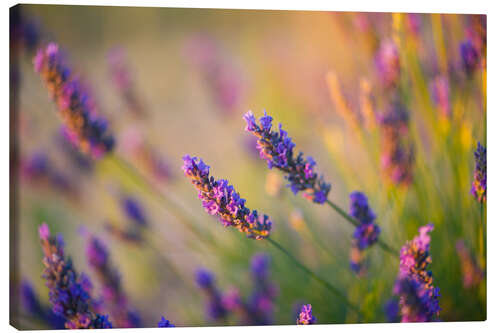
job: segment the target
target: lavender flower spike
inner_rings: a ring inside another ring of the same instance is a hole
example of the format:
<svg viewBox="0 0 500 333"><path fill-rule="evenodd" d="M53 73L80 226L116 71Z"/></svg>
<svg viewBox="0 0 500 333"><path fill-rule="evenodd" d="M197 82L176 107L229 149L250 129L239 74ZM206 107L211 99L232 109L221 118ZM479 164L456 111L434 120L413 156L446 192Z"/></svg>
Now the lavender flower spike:
<svg viewBox="0 0 500 333"><path fill-rule="evenodd" d="M306 325L315 324L317 320L316 321L316 317L312 315L312 306L309 304L302 306L301 311L297 319L297 325Z"/></svg>
<svg viewBox="0 0 500 333"><path fill-rule="evenodd" d="M472 184L471 192L478 202L485 203L486 201L487 177L486 149L479 141L477 147L475 153L474 151L475 163L474 180Z"/></svg>
<svg viewBox="0 0 500 333"><path fill-rule="evenodd" d="M434 228L431 223L419 229L419 235L402 247L400 254L400 264L399 275L394 288L394 293L400 297L400 305L402 322L412 322L433 321L437 319L440 311L439 302L439 288L433 286L433 281L432 272L427 270L428 266L432 261L429 253L430 249L430 236L428 235Z"/></svg>
<svg viewBox="0 0 500 333"><path fill-rule="evenodd" d="M160 328L175 327L175 325L170 322L170 321L166 319L162 316L160 321L158 323L158 327Z"/></svg>
<svg viewBox="0 0 500 333"><path fill-rule="evenodd" d="M304 196L316 203L323 204L327 199L331 186L322 179L314 170L316 163L312 157L303 158L302 151L296 157L293 150L295 145L279 123L279 132L272 131L272 118L265 113L260 119L260 127L257 123L252 111L248 111L243 118L247 123L246 130L258 138L257 145L261 158L267 160L269 169L276 168L286 173L285 178L290 182L289 187L294 194L304 190Z"/></svg>
<svg viewBox="0 0 500 333"><path fill-rule="evenodd" d="M35 71L39 73L46 85L49 92L50 96L56 103L61 115L66 130L69 136L70 141L83 152L95 158L98 158L111 151L114 145L114 139L107 131L108 124L106 120L98 116L96 105L78 78L78 77L71 73L71 69L65 64L62 54L57 44L53 43L49 43L46 48L39 49L33 61L34 63Z"/></svg>
<svg viewBox="0 0 500 333"><path fill-rule="evenodd" d="M272 223L267 215L259 215L256 210L251 211L245 206L245 202L235 190L233 186L228 184L228 181L223 179L215 180L214 177L209 175L209 166L204 163L200 158L199 162L196 157L191 157L187 155L183 157L184 163L182 168L186 176L190 178L192 183L198 190L198 195L202 202L204 209L211 215L217 215L220 221L225 227L230 226L236 227L241 232L245 232L247 237L259 240L268 237Z"/></svg>
<svg viewBox="0 0 500 333"><path fill-rule="evenodd" d="M64 243L62 237L52 237L47 224L42 224L39 229L39 234L44 255L43 263L45 267L42 277L47 281L46 285L49 289L49 298L55 314L66 318L65 328L69 329L90 328L112 328L112 324L109 322L108 317L92 312L90 308L91 301L89 293L89 282L84 275L78 275L73 266L71 259L64 257Z"/></svg>
<svg viewBox="0 0 500 333"><path fill-rule="evenodd" d="M108 251L104 244L95 236L89 236L86 251L87 259L89 264L94 271L102 286L102 297L104 302L104 306L108 309L115 324L115 327L126 328L140 327L140 321L136 313L129 309L127 297L123 289L119 272L112 266Z"/></svg>
<svg viewBox="0 0 500 333"><path fill-rule="evenodd" d="M225 306L224 306L221 294L217 288L215 284L215 280L212 273L208 271L203 269L199 269L196 273L196 282L199 287L206 293L208 298L207 307L207 313L208 317L214 320L219 320L224 319L227 315L227 311Z"/></svg>
<svg viewBox="0 0 500 333"><path fill-rule="evenodd" d="M350 215L358 221L359 224L354 231L351 252L351 269L357 273L361 272L363 256L363 250L376 243L377 240L380 233L380 227L374 223L376 217L375 215L369 206L367 197L361 192L353 192L350 196L351 203L350 210Z"/></svg>

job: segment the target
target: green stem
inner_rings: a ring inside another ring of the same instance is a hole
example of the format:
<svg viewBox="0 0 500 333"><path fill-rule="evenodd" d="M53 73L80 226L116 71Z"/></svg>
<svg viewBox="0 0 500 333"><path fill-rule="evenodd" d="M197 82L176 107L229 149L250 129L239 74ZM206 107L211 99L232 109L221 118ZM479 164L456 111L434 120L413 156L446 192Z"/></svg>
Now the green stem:
<svg viewBox="0 0 500 333"><path fill-rule="evenodd" d="M358 307L349 302L349 301L345 295L328 282L320 277L315 273L305 266L289 252L280 245L279 243L268 237L267 240L275 247L287 256L294 264L319 283L336 296L346 303L347 306L353 310L359 315L361 315L361 312Z"/></svg>
<svg viewBox="0 0 500 333"><path fill-rule="evenodd" d="M352 217L344 211L344 210L328 199L326 202L327 202L329 206L333 208L337 213L343 217L355 227L359 226L359 222ZM386 243L382 240L380 239L375 243L379 246L384 250L390 254L394 256L399 256L399 254L396 250L391 247Z"/></svg>

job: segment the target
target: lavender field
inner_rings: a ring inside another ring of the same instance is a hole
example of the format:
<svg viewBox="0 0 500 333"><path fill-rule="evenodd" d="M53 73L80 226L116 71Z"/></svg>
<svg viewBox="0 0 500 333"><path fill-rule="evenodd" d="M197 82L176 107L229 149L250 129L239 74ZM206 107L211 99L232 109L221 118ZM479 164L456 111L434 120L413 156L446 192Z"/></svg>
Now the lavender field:
<svg viewBox="0 0 500 333"><path fill-rule="evenodd" d="M47 329L320 324L486 320L486 15L322 12L30 5L10 8L11 229L10 323L18 329Z"/></svg>

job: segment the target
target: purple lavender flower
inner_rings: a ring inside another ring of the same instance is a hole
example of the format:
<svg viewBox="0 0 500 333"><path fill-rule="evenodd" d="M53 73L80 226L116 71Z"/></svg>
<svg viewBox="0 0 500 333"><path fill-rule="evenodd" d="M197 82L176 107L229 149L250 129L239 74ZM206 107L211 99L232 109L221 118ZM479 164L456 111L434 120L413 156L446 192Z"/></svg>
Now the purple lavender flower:
<svg viewBox="0 0 500 333"><path fill-rule="evenodd" d="M399 275L394 288L394 293L400 297L400 305L402 322L428 321L432 321L438 318L440 309L439 304L439 288L434 287L432 273L428 270L428 266L432 261L429 253L430 249L430 238L429 234L434 228L431 223L419 229L419 234L414 239L403 246L400 252L400 264Z"/></svg>
<svg viewBox="0 0 500 333"><path fill-rule="evenodd" d="M480 63L479 53L476 49L474 45L470 40L466 40L460 44L460 48L461 64L466 74L470 77L475 71L479 67Z"/></svg>
<svg viewBox="0 0 500 333"><path fill-rule="evenodd" d="M68 176L60 171L52 162L48 155L43 152L36 152L27 158L21 160L21 174L24 179L34 185L45 186L51 189L54 189L72 198L76 198L79 194L77 188Z"/></svg>
<svg viewBox="0 0 500 333"><path fill-rule="evenodd" d="M478 202L485 203L486 201L487 179L487 171L486 152L486 148L478 142L477 148L474 154L475 160L475 164L474 179L472 183L471 193L475 198Z"/></svg>
<svg viewBox="0 0 500 333"><path fill-rule="evenodd" d="M316 317L312 315L312 306L309 304L307 304L302 306L301 311L297 319L297 325L307 325L314 324L317 322Z"/></svg>
<svg viewBox="0 0 500 333"><path fill-rule="evenodd" d="M384 306L384 311L386 315L388 323L389 322L397 322L400 320L399 315L399 308L398 301L394 300L389 300Z"/></svg>
<svg viewBox="0 0 500 333"><path fill-rule="evenodd" d="M375 66L380 80L385 87L392 87L398 84L400 77L400 73L401 69L399 51L395 43L391 40L385 40L381 43L380 47L375 56Z"/></svg>
<svg viewBox="0 0 500 333"><path fill-rule="evenodd" d="M408 276L401 277L403 278L398 279L394 289L395 294L400 295L401 319L402 322L423 322L434 321L437 317L440 311L439 302L439 288L428 289L425 284Z"/></svg>
<svg viewBox="0 0 500 333"><path fill-rule="evenodd" d="M126 216L136 223L141 226L147 226L147 219L142 206L137 199L130 196L125 196L122 201L122 206Z"/></svg>
<svg viewBox="0 0 500 333"><path fill-rule="evenodd" d="M60 112L64 125L68 133L70 141L83 152L90 155L96 159L111 151L114 145L114 140L112 136L107 133L108 124L106 120L98 116L97 107L88 92L77 77L71 74L71 70L65 63L61 52L57 44L51 43L45 48L39 49L33 61L34 63L35 71L39 73L44 81L51 97L56 103Z"/></svg>
<svg viewBox="0 0 500 333"><path fill-rule="evenodd" d="M158 327L160 328L175 327L175 325L170 322L170 321L166 319L162 316L160 321L158 323Z"/></svg>
<svg viewBox="0 0 500 333"><path fill-rule="evenodd" d="M260 325L268 325L272 323L272 316L274 308L274 301L278 292L276 285L270 281L269 276L270 256L264 253L260 253L253 256L251 260L251 271L254 287L252 292L249 297L248 304L248 311L250 322L251 324Z"/></svg>
<svg viewBox="0 0 500 333"><path fill-rule="evenodd" d="M381 127L382 141L381 167L384 175L388 180L397 185L409 185L413 179L414 152L413 145L409 139L408 132L408 125L409 119L408 112L402 103L396 100L392 105L388 112L379 116L378 121Z"/></svg>
<svg viewBox="0 0 500 333"><path fill-rule="evenodd" d="M127 328L138 327L140 324L140 320L135 312L129 309L127 297L122 286L119 272L112 266L109 256L109 252L103 243L96 236L89 236L86 251L88 262L94 271L98 279L102 285L102 294L104 305L109 311L116 327Z"/></svg>
<svg viewBox="0 0 500 333"><path fill-rule="evenodd" d="M65 327L69 329L86 328L113 328L107 316L102 316L91 311L90 306L92 303L89 293L88 278L82 275L78 275L73 267L71 259L66 259L64 255L64 244L61 236L55 237L51 236L48 226L45 223L39 229L39 233L44 254L43 263L45 267L43 277L46 281L46 285L49 289L49 298L55 314L64 317L66 321Z"/></svg>
<svg viewBox="0 0 500 333"><path fill-rule="evenodd" d="M42 304L32 285L27 281L22 281L21 286L21 300L24 307L27 312L31 315L48 324L51 328L56 329L63 329L65 326L65 319L55 314L46 306Z"/></svg>
<svg viewBox="0 0 500 333"><path fill-rule="evenodd" d="M290 182L288 186L294 194L304 190L304 196L316 203L323 204L327 199L331 185L323 181L323 176L319 177L314 170L316 163L312 157L303 158L303 154L301 151L295 158L293 149L295 145L279 123L279 132L271 131L273 118L266 113L260 119L261 127L257 123L251 110L244 115L243 119L247 122L246 131L250 132L258 138L257 145L261 158L267 160L269 169L276 168L286 173L285 178Z"/></svg>
<svg viewBox="0 0 500 333"><path fill-rule="evenodd" d="M272 224L267 215L259 215L256 210L251 211L245 206L245 202L235 190L233 186L228 184L228 181L223 179L217 180L209 176L209 166L204 163L203 160L198 161L196 157L192 158L188 155L183 158L184 162L183 169L185 175L190 178L192 183L198 190L198 196L202 200L202 204L206 211L211 215L217 215L221 223L225 226L232 226L237 228L241 232L245 232L249 238L258 239L262 239L268 237Z"/></svg>
<svg viewBox="0 0 500 333"><path fill-rule="evenodd" d="M206 293L208 300L206 306L206 311L209 318L215 320L220 320L224 319L227 315L227 311L223 304L221 295L215 284L215 280L212 273L208 271L203 269L199 269L196 273L196 282L201 289Z"/></svg>
<svg viewBox="0 0 500 333"><path fill-rule="evenodd" d="M352 270L358 273L362 270L363 250L372 245L377 241L380 230L379 226L374 223L376 216L369 206L367 197L361 192L353 192L350 196L351 203L350 206L350 215L358 221L359 225L355 228L351 250L351 260L350 264Z"/></svg>

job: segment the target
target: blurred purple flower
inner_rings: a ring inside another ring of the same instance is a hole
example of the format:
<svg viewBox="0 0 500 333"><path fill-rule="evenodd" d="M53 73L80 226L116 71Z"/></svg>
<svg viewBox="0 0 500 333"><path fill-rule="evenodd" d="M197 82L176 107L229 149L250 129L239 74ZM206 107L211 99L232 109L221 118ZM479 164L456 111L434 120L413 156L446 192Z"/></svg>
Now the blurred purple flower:
<svg viewBox="0 0 500 333"><path fill-rule="evenodd" d="M196 157L192 158L188 155L183 158L184 162L183 169L185 175L190 178L192 183L198 190L198 195L207 213L218 216L220 221L225 227L232 226L247 234L247 237L255 239L262 239L268 237L272 224L267 215L259 215L256 210L251 211L245 206L245 202L235 190L233 186L228 184L228 181L223 179L217 180L209 176L209 166L204 163L203 160L198 161Z"/></svg>
<svg viewBox="0 0 500 333"><path fill-rule="evenodd" d="M33 60L35 71L40 74L47 87L50 96L56 103L59 110L70 141L83 152L90 155L94 158L99 158L112 150L114 145L114 139L108 132L108 122L103 118L99 117L95 103L77 76L71 74L71 70L65 63L62 53L59 49L58 45L54 43L50 43L44 48L40 48Z"/></svg>
<svg viewBox="0 0 500 333"><path fill-rule="evenodd" d="M473 75L475 71L479 68L480 62L480 56L478 51L470 40L466 40L460 44L460 49L461 63L462 67L465 72L469 77Z"/></svg>
<svg viewBox="0 0 500 333"><path fill-rule="evenodd" d="M401 68L400 67L400 60L399 51L395 43L391 40L388 39L381 42L379 49L375 56L375 65L379 78L380 82L386 87L393 87L397 85L399 81Z"/></svg>
<svg viewBox="0 0 500 333"><path fill-rule="evenodd" d="M217 321L224 319L227 315L226 309L223 304L221 295L215 284L215 280L212 273L208 271L203 269L199 269L196 273L196 277L195 277L197 285L206 293L208 300L206 306L206 312L209 318Z"/></svg>
<svg viewBox="0 0 500 333"><path fill-rule="evenodd" d="M89 264L95 273L102 286L103 305L109 312L116 328L126 328L139 327L140 320L135 312L129 309L127 297L123 289L119 272L113 267L109 257L109 252L105 245L95 236L89 236L86 251L87 259Z"/></svg>
<svg viewBox="0 0 500 333"><path fill-rule="evenodd" d="M248 111L243 118L247 123L246 130L258 138L257 145L261 158L267 160L269 169L276 168L286 173L285 177L290 183L288 186L294 194L304 190L304 196L315 203L323 204L327 199L331 185L323 181L323 176L319 177L314 170L316 163L312 157L302 158L303 154L301 151L296 158L293 150L295 145L279 123L279 132L271 131L273 118L265 113L260 119L261 126L258 125L252 112Z"/></svg>
<svg viewBox="0 0 500 333"><path fill-rule="evenodd" d="M162 316L160 321L158 323L158 327L161 328L175 327L175 325L170 322L170 321L166 319Z"/></svg>
<svg viewBox="0 0 500 333"><path fill-rule="evenodd" d="M478 142L476 151L474 152L475 162L474 179L472 183L471 193L478 202L484 203L486 202L487 180L487 173L486 148Z"/></svg>
<svg viewBox="0 0 500 333"><path fill-rule="evenodd" d="M61 329L65 328L65 319L62 317L55 314L46 306L42 304L32 285L27 281L22 281L21 286L21 301L23 306L27 312L31 315L48 324L51 328L56 329Z"/></svg>
<svg viewBox="0 0 500 333"><path fill-rule="evenodd" d="M127 196L122 199L122 207L124 211L126 216L136 223L141 226L145 226L148 224L146 215L145 215L143 207L138 200L130 196Z"/></svg>
<svg viewBox="0 0 500 333"><path fill-rule="evenodd" d="M374 223L376 216L369 206L367 197L361 192L353 192L350 196L351 203L350 206L350 215L360 223L355 229L353 236L350 259L350 263L351 269L357 273L360 273L363 259L363 250L372 245L377 241L380 231L379 226Z"/></svg>
<svg viewBox="0 0 500 333"><path fill-rule="evenodd" d="M64 255L62 236L55 237L51 236L48 226L44 223L39 229L39 233L44 256L43 263L45 267L42 277L46 280L46 285L49 289L49 298L55 314L66 319L65 327L69 329L86 328L113 328L107 316L102 316L91 311L90 306L93 302L89 294L89 281L87 277L82 274L78 275L74 269L71 259L66 259Z"/></svg>
<svg viewBox="0 0 500 333"><path fill-rule="evenodd" d="M380 125L382 134L382 141L381 166L384 176L396 185L409 185L413 180L414 149L408 134L408 125L409 119L408 112L402 103L396 100L391 106L388 112L378 116L378 121Z"/></svg>

